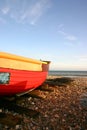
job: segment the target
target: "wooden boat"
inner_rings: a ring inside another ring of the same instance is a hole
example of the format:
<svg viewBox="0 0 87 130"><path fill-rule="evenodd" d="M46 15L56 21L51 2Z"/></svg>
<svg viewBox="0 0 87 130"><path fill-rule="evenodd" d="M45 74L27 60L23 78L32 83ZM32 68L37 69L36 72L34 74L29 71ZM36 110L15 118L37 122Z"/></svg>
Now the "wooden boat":
<svg viewBox="0 0 87 130"><path fill-rule="evenodd" d="M3 52L0 52L0 96L16 95L17 94L19 95L24 94L29 91L31 91L41 85L45 80L47 76L49 68L49 63L51 62L47 61L43 61L35 60L33 59L20 56L18 56L16 55Z"/></svg>

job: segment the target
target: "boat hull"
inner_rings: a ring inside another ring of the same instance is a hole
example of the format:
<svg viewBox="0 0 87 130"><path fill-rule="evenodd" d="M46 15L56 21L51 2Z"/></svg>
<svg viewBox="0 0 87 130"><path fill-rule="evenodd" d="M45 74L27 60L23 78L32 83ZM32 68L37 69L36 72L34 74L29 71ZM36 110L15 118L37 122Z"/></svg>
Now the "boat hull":
<svg viewBox="0 0 87 130"><path fill-rule="evenodd" d="M0 95L12 95L26 93L28 91L30 91L36 88L42 84L45 80L47 76L48 72L46 71L32 71L16 70L12 69L0 68L0 73L2 72L6 73L4 72L8 73L6 72L10 73L10 79L8 84L0 84Z"/></svg>
<svg viewBox="0 0 87 130"><path fill-rule="evenodd" d="M49 68L49 63L51 62L47 61L41 61L32 59L19 56L7 53L0 52L0 96L5 96L19 94L19 95L23 93L27 93L25 92L30 91L36 88L42 84L45 80L47 76Z"/></svg>

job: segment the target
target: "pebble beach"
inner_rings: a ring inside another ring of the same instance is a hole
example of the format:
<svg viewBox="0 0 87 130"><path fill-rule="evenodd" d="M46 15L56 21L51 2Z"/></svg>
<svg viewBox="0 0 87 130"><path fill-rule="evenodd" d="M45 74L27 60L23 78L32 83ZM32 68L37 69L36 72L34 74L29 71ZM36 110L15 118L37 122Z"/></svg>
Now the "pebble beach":
<svg viewBox="0 0 87 130"><path fill-rule="evenodd" d="M20 99L16 100L16 104L25 108L20 114L21 109L20 108L19 112L15 112L12 110L7 109L9 108L4 108L4 106L1 106L0 109L0 130L87 130L87 77L68 77L48 76L47 80L45 81L43 85L38 88L39 89L34 90L34 93L26 94L28 95L24 97L20 97ZM36 115L32 116L34 115L29 116L28 114L25 114L25 112L27 109L34 110L36 113L37 111Z"/></svg>

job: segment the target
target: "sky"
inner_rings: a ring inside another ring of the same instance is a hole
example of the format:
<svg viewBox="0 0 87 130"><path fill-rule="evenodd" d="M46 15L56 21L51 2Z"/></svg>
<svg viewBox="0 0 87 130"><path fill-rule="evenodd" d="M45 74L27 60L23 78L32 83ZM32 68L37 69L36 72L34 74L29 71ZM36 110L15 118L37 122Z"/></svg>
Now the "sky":
<svg viewBox="0 0 87 130"><path fill-rule="evenodd" d="M50 70L87 70L87 0L0 0L0 51L14 54L39 60L38 59L51 61L50 68Z"/></svg>

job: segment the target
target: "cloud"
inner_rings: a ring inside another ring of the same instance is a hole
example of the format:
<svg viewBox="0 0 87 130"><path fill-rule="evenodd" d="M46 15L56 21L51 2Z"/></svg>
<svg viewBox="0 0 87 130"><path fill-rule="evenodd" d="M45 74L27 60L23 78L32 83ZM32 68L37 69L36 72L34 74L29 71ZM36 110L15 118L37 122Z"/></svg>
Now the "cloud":
<svg viewBox="0 0 87 130"><path fill-rule="evenodd" d="M67 35L67 33L61 30L57 31L62 35L66 37Z"/></svg>
<svg viewBox="0 0 87 130"><path fill-rule="evenodd" d="M10 9L9 7L5 7L1 9L1 12L4 14L9 14L7 13L11 10Z"/></svg>
<svg viewBox="0 0 87 130"><path fill-rule="evenodd" d="M58 26L59 30L61 27L63 30L64 24L59 24Z"/></svg>
<svg viewBox="0 0 87 130"><path fill-rule="evenodd" d="M24 20L25 22L25 20L29 20L31 24L35 24L43 14L45 11L49 6L47 5L49 5L49 1L47 0L40 0L35 3L35 4L30 7L30 9L27 9L23 14L21 17L23 21Z"/></svg>
<svg viewBox="0 0 87 130"><path fill-rule="evenodd" d="M60 34L66 39L70 41L76 41L77 39L77 37L64 31L64 24L59 24L58 29L58 33Z"/></svg>
<svg viewBox="0 0 87 130"><path fill-rule="evenodd" d="M73 35L69 35L69 34L64 38L71 41L76 41L78 39Z"/></svg>
<svg viewBox="0 0 87 130"><path fill-rule="evenodd" d="M35 1L24 0L20 1L22 0L4 0L2 7L0 7L1 12L4 16L6 15L10 18L14 19L16 22L25 23L29 23L33 25L33 24L37 24L36 23L45 12L48 8L49 10L49 8L51 4L50 5L51 1L50 3L51 0L36 0L38 1L34 0Z"/></svg>
<svg viewBox="0 0 87 130"><path fill-rule="evenodd" d="M78 60L81 61L87 62L87 56L80 56L76 58L80 59Z"/></svg>

